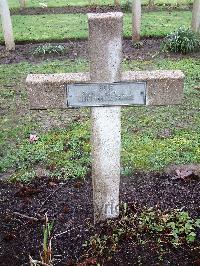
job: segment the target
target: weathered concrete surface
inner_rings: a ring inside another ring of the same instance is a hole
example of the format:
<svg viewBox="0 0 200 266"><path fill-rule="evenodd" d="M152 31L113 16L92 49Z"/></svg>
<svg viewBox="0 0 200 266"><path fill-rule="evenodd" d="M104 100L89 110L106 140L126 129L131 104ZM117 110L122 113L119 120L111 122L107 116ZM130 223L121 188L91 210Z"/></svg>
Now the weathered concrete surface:
<svg viewBox="0 0 200 266"><path fill-rule="evenodd" d="M119 214L119 194L120 172L121 122L120 115L121 111L121 107L94 107L91 112L92 130L92 169L93 191L94 215L94 221L97 222L104 219L117 217ZM113 82L120 81L121 77L122 45L122 21L123 15L120 11L115 13L97 14L88 14L89 24L89 44L90 66L90 76L92 82Z"/></svg>
<svg viewBox="0 0 200 266"><path fill-rule="evenodd" d="M27 0L19 0L19 3L21 8L25 8L26 6L26 4Z"/></svg>
<svg viewBox="0 0 200 266"><path fill-rule="evenodd" d="M15 45L14 41L12 25L10 13L9 8L7 1L8 0L0 0L0 13L2 25L3 32L4 36L5 44L7 50L15 50Z"/></svg>
<svg viewBox="0 0 200 266"><path fill-rule="evenodd" d="M67 108L66 103L66 94L65 90L66 84L75 83L81 83L90 82L90 73L70 73L68 74L34 74L28 75L27 80L26 79L28 93L30 101L30 109L42 109L63 108ZM130 71L122 73L121 81L133 82L136 81L147 81L147 105L166 105L181 104L183 97L184 75L181 71L155 70L157 71Z"/></svg>
<svg viewBox="0 0 200 266"><path fill-rule="evenodd" d="M100 82L110 82L119 81L121 78L121 73L120 66L122 58L122 37L121 33L122 29L122 23L123 13L119 12L112 13L92 14L88 14L89 24L89 49L90 69L90 73L91 81Z"/></svg>
<svg viewBox="0 0 200 266"><path fill-rule="evenodd" d="M31 74L27 76L26 83L28 94L30 105L30 109L61 109L67 107L66 102L66 84L77 83L81 83L88 82L90 78L89 73L83 74L85 73L71 73L67 74Z"/></svg>
<svg viewBox="0 0 200 266"><path fill-rule="evenodd" d="M181 104L183 97L184 80L184 76L183 72L178 70L176 71L160 70L162 71L159 70L155 71L133 71L125 72L122 77L123 82L124 81L147 81L146 104L149 105L172 105Z"/></svg>
<svg viewBox="0 0 200 266"><path fill-rule="evenodd" d="M192 24L191 22L192 29L193 31L198 32L200 33L200 0L194 0L193 6L192 17Z"/></svg>
<svg viewBox="0 0 200 266"><path fill-rule="evenodd" d="M141 0L133 0L132 3L132 38L133 42L138 42L140 40L140 36L141 20Z"/></svg>

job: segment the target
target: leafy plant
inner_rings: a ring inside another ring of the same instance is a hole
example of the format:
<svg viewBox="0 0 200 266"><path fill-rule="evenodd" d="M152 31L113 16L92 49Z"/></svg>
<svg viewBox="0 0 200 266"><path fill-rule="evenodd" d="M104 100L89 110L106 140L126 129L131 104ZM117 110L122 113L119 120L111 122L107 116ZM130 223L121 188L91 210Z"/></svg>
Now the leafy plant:
<svg viewBox="0 0 200 266"><path fill-rule="evenodd" d="M125 2L121 4L121 7L124 12L131 12L132 10L132 1L130 0L126 0Z"/></svg>
<svg viewBox="0 0 200 266"><path fill-rule="evenodd" d="M134 43L133 42L133 47L137 49L139 49L143 46L143 42L139 41Z"/></svg>
<svg viewBox="0 0 200 266"><path fill-rule="evenodd" d="M141 213L139 220L139 228L140 228L151 233L156 233L160 239L165 238L175 246L185 242L190 243L194 242L196 237L196 230L200 225L200 219L195 220L190 217L188 213L180 210L175 210L169 213L164 213L160 210L154 211L153 208L150 208Z"/></svg>
<svg viewBox="0 0 200 266"><path fill-rule="evenodd" d="M200 36L196 33L192 31L192 30L188 28L181 27L175 32L168 34L161 46L162 50L165 51L169 51L177 53L181 53L185 54L199 51L200 49Z"/></svg>
<svg viewBox="0 0 200 266"><path fill-rule="evenodd" d="M98 262L102 262L103 264L105 258L111 258L121 248L121 244L128 240L140 243L142 245L144 245L153 239L158 248L158 258L162 259L163 244L164 242L168 248L170 244L175 247L186 244L191 244L195 242L196 238L197 228L200 228L200 219L194 219L189 216L188 212L178 210L166 211L162 211L158 209L151 208L139 210L133 205L124 204L122 212L119 218L115 220L108 220L100 224L100 231L92 236L88 241L84 243L86 257L83 259L96 258Z"/></svg>
<svg viewBox="0 0 200 266"><path fill-rule="evenodd" d="M46 45L42 45L38 47L34 50L33 55L40 56L38 55L53 54L64 54L65 50L66 50L64 46L63 45L59 45L45 44Z"/></svg>

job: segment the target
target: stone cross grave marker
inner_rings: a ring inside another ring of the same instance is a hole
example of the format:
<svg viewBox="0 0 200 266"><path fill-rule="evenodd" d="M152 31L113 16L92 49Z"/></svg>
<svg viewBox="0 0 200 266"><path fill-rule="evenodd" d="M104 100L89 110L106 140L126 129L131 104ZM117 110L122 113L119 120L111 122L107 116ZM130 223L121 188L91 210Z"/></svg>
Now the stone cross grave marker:
<svg viewBox="0 0 200 266"><path fill-rule="evenodd" d="M92 132L91 142L92 148L92 171L94 218L95 222L109 218L113 218L119 216L119 195L120 173L121 124L120 117L121 105L143 104L150 105L161 105L180 104L183 97L183 86L184 76L181 71L130 71L122 73L121 69L122 53L122 23L123 15L120 11L115 13L93 14L88 14L89 24L89 44L90 66L90 73L47 74L29 74L26 80L31 109L40 109L63 108L90 106L91 110Z"/></svg>

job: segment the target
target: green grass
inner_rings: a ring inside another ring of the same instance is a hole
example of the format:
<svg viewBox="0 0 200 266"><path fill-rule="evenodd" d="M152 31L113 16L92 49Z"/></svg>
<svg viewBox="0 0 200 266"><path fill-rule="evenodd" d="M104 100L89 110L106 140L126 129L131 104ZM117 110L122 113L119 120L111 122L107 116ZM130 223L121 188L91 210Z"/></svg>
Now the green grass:
<svg viewBox="0 0 200 266"><path fill-rule="evenodd" d="M91 164L90 159L90 121L86 118L82 121L71 123L65 127L45 130L41 126L37 119L40 113L30 115L27 104L27 99L24 82L25 78L28 73L53 73L87 71L89 67L87 62L79 60L74 62L66 61L45 62L38 64L33 64L23 63L11 65L0 65L1 96L1 104L7 111L1 117L0 149L2 158L0 165L1 172L11 177L15 180L27 181L36 175L38 166L45 168L49 176L67 177L77 177L82 178L87 175L90 171ZM122 174L127 175L132 173L135 169L144 171L155 170L161 170L168 165L173 163L177 164L200 163L200 117L199 113L200 103L200 96L199 91L194 89L194 86L200 86L199 60L192 59L172 60L163 60L124 62L123 67L130 70L157 69L182 69L186 75L185 90L185 98L183 104L179 106L153 107L131 107L123 108L122 115ZM29 133L35 131L39 136L39 140L31 145L28 140ZM61 118L55 113L49 113L47 118L53 117L58 120ZM170 135L162 138L162 133L166 130L170 130Z"/></svg>
<svg viewBox="0 0 200 266"><path fill-rule="evenodd" d="M53 14L51 15L41 15L25 16L17 15L12 17L14 32L15 42L23 41L38 41L59 40L88 38L88 29L87 16L83 14ZM177 30L180 26L184 26L189 27L191 19L191 12L187 11L169 12L164 11L160 12L152 12L143 14L142 23L141 36L155 36L157 37L164 36L172 31ZM131 14L124 14L124 37L131 37L132 26L131 21ZM0 42L3 42L3 34L0 25Z"/></svg>
<svg viewBox="0 0 200 266"><path fill-rule="evenodd" d="M142 36L151 37L149 36L159 37L164 36L173 31L176 31L180 26L184 26L189 27L191 22L191 12L189 11L171 12L167 12L161 11L163 12L155 12L145 13L142 15L142 19L141 34ZM126 15L125 14L124 23L124 36L127 37L131 37L132 31L132 26L131 15L130 14Z"/></svg>
<svg viewBox="0 0 200 266"><path fill-rule="evenodd" d="M89 0L42 0L44 1L36 0L27 0L27 7L41 7L43 3L49 7L60 7L69 5L70 6L85 6L89 5ZM175 5L178 3L179 5L183 4L187 4L192 2L192 0L156 0L155 3L157 5L161 5L168 4ZM112 5L114 4L114 0L93 0L92 2L97 5ZM10 8L19 8L19 1L17 0L8 0ZM148 0L142 0L142 4L147 4L148 2ZM125 4L127 0L121 0L121 4Z"/></svg>

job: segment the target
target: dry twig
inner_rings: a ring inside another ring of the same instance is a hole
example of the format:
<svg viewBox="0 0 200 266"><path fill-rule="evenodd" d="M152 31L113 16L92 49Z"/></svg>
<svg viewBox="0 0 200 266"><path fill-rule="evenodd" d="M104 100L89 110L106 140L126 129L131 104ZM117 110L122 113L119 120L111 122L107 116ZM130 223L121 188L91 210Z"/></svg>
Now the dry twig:
<svg viewBox="0 0 200 266"><path fill-rule="evenodd" d="M23 214L17 212L13 212L13 214L22 218L23 218L34 221L38 222L39 220L39 219L34 217Z"/></svg>

